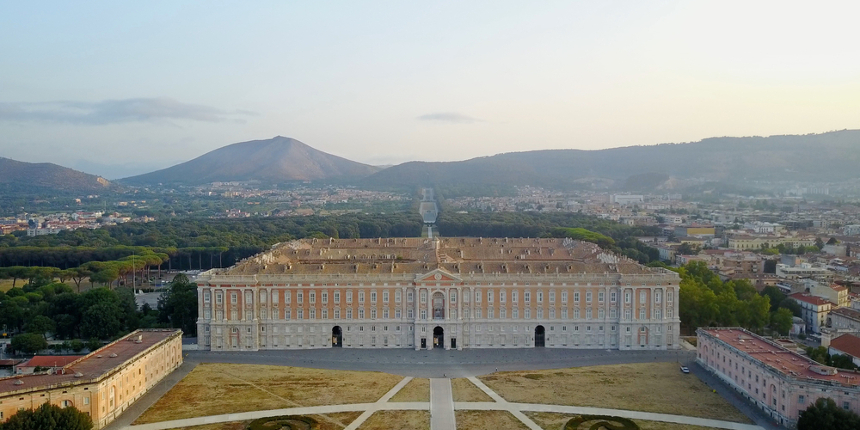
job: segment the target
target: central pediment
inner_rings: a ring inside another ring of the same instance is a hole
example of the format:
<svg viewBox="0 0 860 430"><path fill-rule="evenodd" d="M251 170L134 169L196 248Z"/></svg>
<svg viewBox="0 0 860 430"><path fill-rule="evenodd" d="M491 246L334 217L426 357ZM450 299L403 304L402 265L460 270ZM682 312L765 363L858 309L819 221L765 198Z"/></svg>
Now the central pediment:
<svg viewBox="0 0 860 430"><path fill-rule="evenodd" d="M416 275L415 280L416 283L423 282L462 282L461 278L449 272L442 269L436 269L424 274L420 274Z"/></svg>

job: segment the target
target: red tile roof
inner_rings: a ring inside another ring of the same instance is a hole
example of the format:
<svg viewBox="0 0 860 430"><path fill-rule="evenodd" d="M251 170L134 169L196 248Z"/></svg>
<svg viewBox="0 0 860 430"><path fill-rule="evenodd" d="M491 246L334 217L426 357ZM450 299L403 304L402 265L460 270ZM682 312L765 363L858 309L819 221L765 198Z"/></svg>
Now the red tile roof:
<svg viewBox="0 0 860 430"><path fill-rule="evenodd" d="M811 295L807 293L798 292L788 296L798 301L802 301L808 303L819 306L827 304L833 304L833 303L820 297Z"/></svg>
<svg viewBox="0 0 860 430"><path fill-rule="evenodd" d="M18 367L62 367L82 357L80 354L76 356L34 356L29 360L18 365Z"/></svg>
<svg viewBox="0 0 860 430"><path fill-rule="evenodd" d="M816 372L813 368L825 367L807 357L785 348L746 330L734 328L711 328L699 330L718 338L732 347L743 352L779 373L801 379L838 382L848 386L860 386L860 373L841 369L834 374L823 374Z"/></svg>
<svg viewBox="0 0 860 430"><path fill-rule="evenodd" d="M831 347L856 358L860 358L860 337L850 334L844 334L836 338L831 341L830 346Z"/></svg>

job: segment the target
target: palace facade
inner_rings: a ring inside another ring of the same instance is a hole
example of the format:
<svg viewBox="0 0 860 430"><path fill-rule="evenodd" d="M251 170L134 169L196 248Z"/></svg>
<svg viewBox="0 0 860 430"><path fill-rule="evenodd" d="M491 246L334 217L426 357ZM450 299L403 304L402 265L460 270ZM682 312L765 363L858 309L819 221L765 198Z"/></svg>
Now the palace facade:
<svg viewBox="0 0 860 430"><path fill-rule="evenodd" d="M555 347L633 350L679 348L678 275L668 270L645 267L629 259L602 250L596 244L565 239L452 238L395 238L387 239L306 239L279 244L230 268L205 272L198 277L198 338L200 350L243 351L331 347L432 349Z"/></svg>
<svg viewBox="0 0 860 430"><path fill-rule="evenodd" d="M22 409L36 409L46 402L62 407L74 407L90 416L96 430L105 427L166 376L181 365L183 360L181 339L182 331L175 329L138 330L87 355L81 357L67 364L50 368L45 372L18 375L0 379L0 424Z"/></svg>

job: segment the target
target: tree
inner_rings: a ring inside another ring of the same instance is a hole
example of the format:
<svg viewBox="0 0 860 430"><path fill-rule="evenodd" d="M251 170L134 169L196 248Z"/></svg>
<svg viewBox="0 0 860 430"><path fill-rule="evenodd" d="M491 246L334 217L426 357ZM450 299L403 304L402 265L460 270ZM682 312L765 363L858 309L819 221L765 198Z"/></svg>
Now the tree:
<svg viewBox="0 0 860 430"><path fill-rule="evenodd" d="M843 409L837 406L834 400L830 398L819 398L805 410L800 413L797 424L797 430L818 430L822 429L835 430L855 430L860 428L860 416L851 411Z"/></svg>
<svg viewBox="0 0 860 430"><path fill-rule="evenodd" d="M172 281L168 290L158 300L159 321L163 323L169 323L171 327L181 328L185 334L191 336L196 335L196 322L198 317L197 308L197 288L196 284L191 283L185 275L179 274Z"/></svg>
<svg viewBox="0 0 860 430"><path fill-rule="evenodd" d="M806 351L809 358L821 364L825 365L829 365L830 361L830 356L828 352L828 348L823 346L816 347L807 347Z"/></svg>
<svg viewBox="0 0 860 430"><path fill-rule="evenodd" d="M825 245L823 241L820 237L816 237L814 244L816 244L814 246L820 251L824 246Z"/></svg>
<svg viewBox="0 0 860 430"><path fill-rule="evenodd" d="M80 329L82 336L103 339L109 339L121 331L121 312L119 307L116 303L100 302L89 307L83 312L81 320Z"/></svg>
<svg viewBox="0 0 860 430"><path fill-rule="evenodd" d="M778 306L779 308L783 308L787 309L792 312L793 316L797 317L801 317L802 313L802 308L799 303L795 300L787 297L780 302Z"/></svg>
<svg viewBox="0 0 860 430"><path fill-rule="evenodd" d="M856 370L858 369L858 366L854 364L853 359L851 356L844 354L835 354L830 357L830 365L841 369Z"/></svg>
<svg viewBox="0 0 860 430"><path fill-rule="evenodd" d="M42 335L34 333L24 333L15 336L12 338L11 343L13 350L23 352L27 354L34 354L48 347L47 341Z"/></svg>
<svg viewBox="0 0 860 430"><path fill-rule="evenodd" d="M47 316L41 315L37 315L28 321L25 325L25 330L29 333L33 333L41 335L46 338L46 333L50 332L54 332L56 326L53 320Z"/></svg>
<svg viewBox="0 0 860 430"><path fill-rule="evenodd" d="M684 255L698 255L701 249L699 245L695 245L688 242L685 242L680 245L677 250L677 254Z"/></svg>
<svg viewBox="0 0 860 430"><path fill-rule="evenodd" d="M771 329L777 332L781 335L788 335L791 329L793 321L793 316L790 310L784 308L780 308L771 314Z"/></svg>
<svg viewBox="0 0 860 430"><path fill-rule="evenodd" d="M30 430L41 429L64 430L91 430L93 426L91 419L88 415L73 407L67 407L63 408L49 403L44 403L35 410L25 409L19 411L13 415L4 423L0 424L0 430Z"/></svg>
<svg viewBox="0 0 860 430"><path fill-rule="evenodd" d="M773 286L767 286L762 290L761 294L770 298L771 312L774 312L786 297L777 287Z"/></svg>

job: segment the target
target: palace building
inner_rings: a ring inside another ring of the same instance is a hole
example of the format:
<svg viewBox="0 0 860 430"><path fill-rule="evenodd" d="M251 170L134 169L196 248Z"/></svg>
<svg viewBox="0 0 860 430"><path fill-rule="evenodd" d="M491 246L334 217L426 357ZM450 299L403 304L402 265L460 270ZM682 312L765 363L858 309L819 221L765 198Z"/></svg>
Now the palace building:
<svg viewBox="0 0 860 430"><path fill-rule="evenodd" d="M555 347L580 349L661 350L679 348L678 274L664 269L645 267L632 260L604 251L595 244L568 239L452 238L391 238L387 239L305 239L274 245L271 250L243 260L231 268L207 271L198 276L198 348L217 351L248 351L331 347L432 349Z"/></svg>
<svg viewBox="0 0 860 430"><path fill-rule="evenodd" d="M41 372L0 378L0 424L20 410L37 408L46 402L63 407L74 407L90 416L96 430L105 427L165 377L182 364L181 329L157 329L153 330L138 330L93 352L69 362L52 366Z"/></svg>

